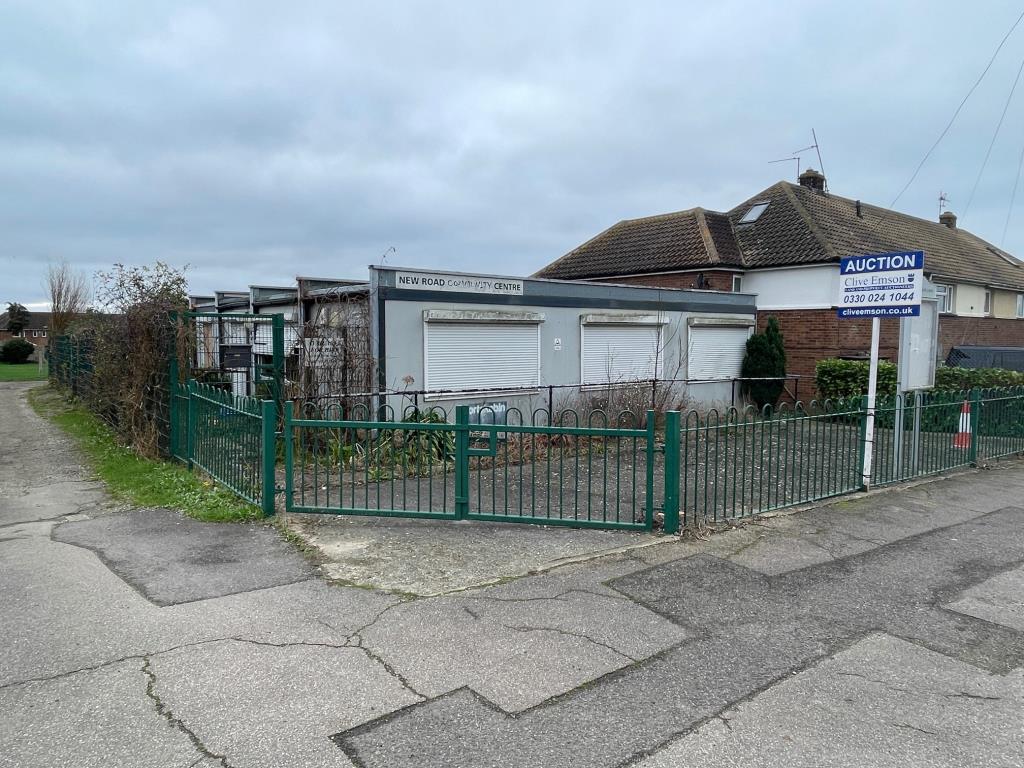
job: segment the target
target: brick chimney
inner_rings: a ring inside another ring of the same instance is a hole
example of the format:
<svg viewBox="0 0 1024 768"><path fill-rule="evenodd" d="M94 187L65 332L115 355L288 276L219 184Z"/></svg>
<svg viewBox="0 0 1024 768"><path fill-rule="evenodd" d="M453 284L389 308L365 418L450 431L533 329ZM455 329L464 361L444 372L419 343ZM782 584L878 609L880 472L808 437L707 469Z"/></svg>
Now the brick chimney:
<svg viewBox="0 0 1024 768"><path fill-rule="evenodd" d="M956 229L957 218L955 214L950 211L943 211L939 217L939 222L952 229Z"/></svg>
<svg viewBox="0 0 1024 768"><path fill-rule="evenodd" d="M824 192L826 179L823 174L812 168L808 168L799 175L798 180L800 185L819 192Z"/></svg>

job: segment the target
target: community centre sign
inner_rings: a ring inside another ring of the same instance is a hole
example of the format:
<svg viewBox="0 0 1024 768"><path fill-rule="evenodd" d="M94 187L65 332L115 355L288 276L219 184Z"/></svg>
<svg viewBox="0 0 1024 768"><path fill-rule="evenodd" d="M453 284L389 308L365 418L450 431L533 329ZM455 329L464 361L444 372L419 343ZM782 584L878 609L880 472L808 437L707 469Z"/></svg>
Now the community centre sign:
<svg viewBox="0 0 1024 768"><path fill-rule="evenodd" d="M523 280L445 273L397 271L395 275L395 287L400 289L502 295L523 295Z"/></svg>

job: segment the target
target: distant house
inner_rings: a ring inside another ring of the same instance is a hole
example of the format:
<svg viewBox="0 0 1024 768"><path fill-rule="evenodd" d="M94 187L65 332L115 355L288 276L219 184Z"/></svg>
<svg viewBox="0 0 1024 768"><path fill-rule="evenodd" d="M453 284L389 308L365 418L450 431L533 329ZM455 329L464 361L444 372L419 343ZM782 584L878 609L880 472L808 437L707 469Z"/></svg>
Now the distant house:
<svg viewBox="0 0 1024 768"><path fill-rule="evenodd" d="M8 313L0 313L0 345L13 338L22 338L31 343L39 350L44 350L48 347L51 317L49 312L31 312L29 322L25 329L18 333L13 333L7 329L9 320Z"/></svg>
<svg viewBox="0 0 1024 768"><path fill-rule="evenodd" d="M610 282L676 288L705 288L756 294L759 326L771 315L778 317L786 342L790 373L813 378L815 362L826 357L863 357L868 346L870 320L837 318L834 309L838 280L837 261L846 256L902 250L924 250L926 272L939 298L939 359L944 359L952 347L963 343L1024 347L1024 262L957 225L956 215L946 211L937 223L829 193L823 175L810 168L800 175L798 184L781 181L761 191L725 213L700 208L619 222L536 273L543 278ZM898 352L898 321L882 319L881 356L895 360Z"/></svg>

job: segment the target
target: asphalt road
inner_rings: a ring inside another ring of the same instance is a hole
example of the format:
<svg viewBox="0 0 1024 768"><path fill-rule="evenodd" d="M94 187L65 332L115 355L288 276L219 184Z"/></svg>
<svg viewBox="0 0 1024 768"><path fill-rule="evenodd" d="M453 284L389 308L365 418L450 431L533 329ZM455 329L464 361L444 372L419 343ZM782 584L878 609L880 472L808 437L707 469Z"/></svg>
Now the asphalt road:
<svg viewBox="0 0 1024 768"><path fill-rule="evenodd" d="M1024 466L1013 463L763 521L701 541L673 542L600 557L492 586L421 599L330 583L270 526L201 524L166 510L116 509L80 465L71 444L26 406L23 383L0 386L0 766L396 766L817 766L1017 766L1024 762Z"/></svg>

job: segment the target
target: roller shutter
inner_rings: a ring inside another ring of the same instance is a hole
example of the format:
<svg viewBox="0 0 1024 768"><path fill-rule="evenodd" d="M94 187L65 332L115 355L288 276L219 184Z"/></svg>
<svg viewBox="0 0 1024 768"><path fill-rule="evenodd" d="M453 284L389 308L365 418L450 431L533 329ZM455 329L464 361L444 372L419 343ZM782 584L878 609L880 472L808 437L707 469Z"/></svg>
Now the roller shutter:
<svg viewBox="0 0 1024 768"><path fill-rule="evenodd" d="M498 388L534 388L539 386L539 325L523 323L426 322L424 326L425 340L425 377L427 390L474 390Z"/></svg>
<svg viewBox="0 0 1024 768"><path fill-rule="evenodd" d="M587 324L582 326L582 384L614 383L656 378L659 374L660 362L659 349L660 325L636 325L614 324L605 325Z"/></svg>
<svg viewBox="0 0 1024 768"><path fill-rule="evenodd" d="M688 358L688 379L727 379L739 376L744 355L746 342L750 334L750 327L704 327L694 326L689 329Z"/></svg>

